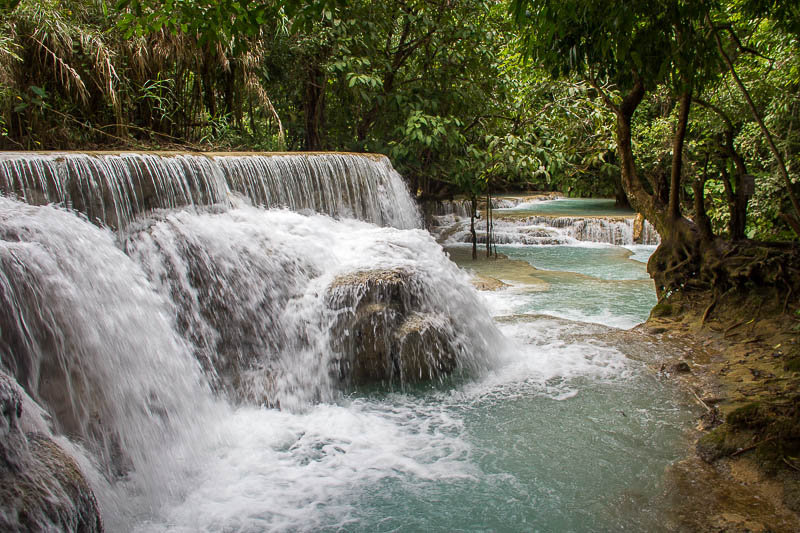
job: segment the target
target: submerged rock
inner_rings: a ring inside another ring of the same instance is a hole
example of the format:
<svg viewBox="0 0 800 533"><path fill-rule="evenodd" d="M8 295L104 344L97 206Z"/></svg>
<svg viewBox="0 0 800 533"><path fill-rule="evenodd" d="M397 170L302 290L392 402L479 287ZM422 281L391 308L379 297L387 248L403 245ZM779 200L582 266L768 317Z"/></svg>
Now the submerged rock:
<svg viewBox="0 0 800 533"><path fill-rule="evenodd" d="M24 394L12 378L0 371L0 531L70 531L90 533L103 531L103 526L94 494L75 460L47 435L35 432L25 432L23 418Z"/></svg>
<svg viewBox="0 0 800 533"><path fill-rule="evenodd" d="M452 327L449 318L433 311L426 310L422 302L423 287L420 280L412 272L402 269L379 269L352 273L336 278L328 288L327 300L329 307L339 313L332 330L333 348L337 355L337 368L340 379L356 385L396 379L403 383L440 378L454 370L457 365L456 351L450 339Z"/></svg>

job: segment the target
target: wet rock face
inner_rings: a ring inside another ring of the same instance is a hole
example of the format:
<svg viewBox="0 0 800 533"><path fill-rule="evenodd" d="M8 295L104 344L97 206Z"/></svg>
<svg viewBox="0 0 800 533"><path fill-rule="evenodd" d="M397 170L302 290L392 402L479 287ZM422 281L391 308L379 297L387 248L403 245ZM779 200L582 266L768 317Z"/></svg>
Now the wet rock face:
<svg viewBox="0 0 800 533"><path fill-rule="evenodd" d="M456 355L450 340L451 323L447 317L424 309L422 283L413 273L402 269L362 271L338 277L328 288L327 300L330 308L339 313L332 330L333 350L337 353L336 370L343 381L356 385L380 381L398 380L402 383L441 378L454 370L457 364Z"/></svg>
<svg viewBox="0 0 800 533"><path fill-rule="evenodd" d="M23 412L22 394L15 381L0 371L0 531L71 531L88 533L104 531L94 494L74 459L46 435L39 433L25 433L21 423Z"/></svg>

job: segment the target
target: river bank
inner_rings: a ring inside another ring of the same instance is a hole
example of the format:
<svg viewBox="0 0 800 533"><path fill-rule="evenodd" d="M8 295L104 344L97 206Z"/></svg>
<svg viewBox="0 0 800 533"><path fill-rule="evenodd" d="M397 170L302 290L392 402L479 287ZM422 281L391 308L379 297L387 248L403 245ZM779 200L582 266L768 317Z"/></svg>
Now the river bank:
<svg viewBox="0 0 800 533"><path fill-rule="evenodd" d="M694 453L673 467L671 475L681 521L691 531L758 531L787 532L800 530L800 463L796 458L799 438L797 404L800 381L797 364L799 354L797 321L790 314L758 312L772 306L762 298L751 298L758 305L755 309L743 302L738 305L718 306L716 314L708 301L701 299L683 305L664 316L665 310L657 306L649 320L638 328L654 335L661 341L681 341L690 347L689 356L668 366L664 371L672 371L705 411L696 428Z"/></svg>

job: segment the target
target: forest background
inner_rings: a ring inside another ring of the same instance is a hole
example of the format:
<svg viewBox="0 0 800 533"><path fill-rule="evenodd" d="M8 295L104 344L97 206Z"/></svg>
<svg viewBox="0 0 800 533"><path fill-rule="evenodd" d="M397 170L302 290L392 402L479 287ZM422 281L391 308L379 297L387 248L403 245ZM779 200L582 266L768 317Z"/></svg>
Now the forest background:
<svg viewBox="0 0 800 533"><path fill-rule="evenodd" d="M619 109L639 76L644 90L631 118L630 151L647 194L677 204L679 215L708 226L713 237L775 241L798 240L797 183L800 164L800 9L796 3L762 0L617 2L456 0L259 1L205 0L1 0L0 5L0 150L141 149L244 151L334 150L385 153L422 199L519 189L556 190L575 196L615 196L625 204L624 160L619 149ZM676 145L681 156L674 181Z"/></svg>

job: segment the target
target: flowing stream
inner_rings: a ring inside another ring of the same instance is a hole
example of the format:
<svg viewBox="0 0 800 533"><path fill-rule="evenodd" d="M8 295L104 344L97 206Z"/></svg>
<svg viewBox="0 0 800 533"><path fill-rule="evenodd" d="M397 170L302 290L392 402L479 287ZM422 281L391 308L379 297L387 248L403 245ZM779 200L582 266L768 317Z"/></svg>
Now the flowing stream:
<svg viewBox="0 0 800 533"><path fill-rule="evenodd" d="M649 366L671 350L629 329L646 318L655 296L643 265L653 246L586 243L565 235L559 245L511 243L497 248L510 259L472 262L458 238L444 249L421 225L415 205L387 160L352 156L217 157L125 154L0 156L0 332L0 364L48 414L51 433L63 436L91 480L108 531L663 531L675 529L665 470L684 454L685 434L695 414L678 391ZM379 340L419 366L395 359L381 379L357 383L345 338L367 335L351 322L387 302L369 323ZM503 281L502 290L478 293L469 282L474 274ZM376 333L387 323L407 335ZM368 302L376 287L392 295Z"/></svg>

